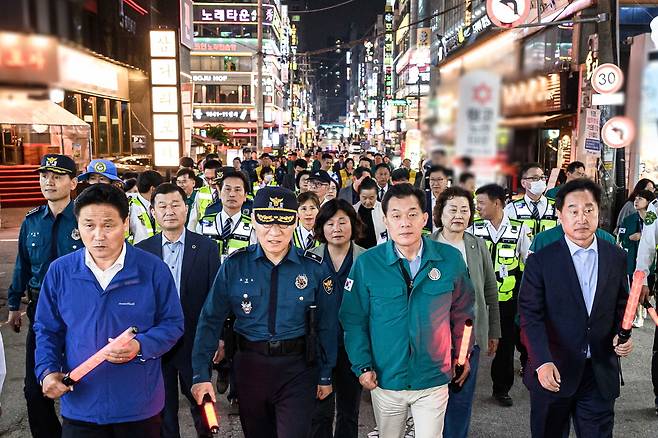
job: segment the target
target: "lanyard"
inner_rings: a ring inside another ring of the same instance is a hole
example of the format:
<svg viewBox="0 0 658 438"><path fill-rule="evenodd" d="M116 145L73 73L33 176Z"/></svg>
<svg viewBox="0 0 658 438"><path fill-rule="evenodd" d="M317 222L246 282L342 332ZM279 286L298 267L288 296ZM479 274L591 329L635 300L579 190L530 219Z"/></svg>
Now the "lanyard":
<svg viewBox="0 0 658 438"><path fill-rule="evenodd" d="M400 269L402 275L405 281L407 287L407 291L408 297L410 296L413 288L413 282L414 284L415 276L412 280L409 273L405 268L403 262L402 258L398 259L398 265Z"/></svg>

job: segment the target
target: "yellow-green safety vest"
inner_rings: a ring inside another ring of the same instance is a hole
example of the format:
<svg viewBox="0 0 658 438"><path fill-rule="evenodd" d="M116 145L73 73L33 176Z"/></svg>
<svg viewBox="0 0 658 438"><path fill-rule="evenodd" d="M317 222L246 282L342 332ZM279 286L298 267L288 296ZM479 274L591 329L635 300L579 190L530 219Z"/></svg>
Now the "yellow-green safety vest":
<svg viewBox="0 0 658 438"><path fill-rule="evenodd" d="M144 226L148 237L151 237L162 230L155 220L151 215L146 207L142 202L137 196L132 196L129 200L129 207L139 209L138 217L142 226ZM134 244L134 234L129 230L127 236L127 240L129 244Z"/></svg>
<svg viewBox="0 0 658 438"><path fill-rule="evenodd" d="M213 203L213 191L211 187L205 185L199 189L198 189L196 197L197 207L197 220L199 221L205 214L207 207Z"/></svg>
<svg viewBox="0 0 658 438"><path fill-rule="evenodd" d="M488 230L486 221L480 220L473 223L473 234L484 239L492 258L498 286L498 296L499 302L506 302L513 298L514 292L520 285L520 281L523 268L523 264L517 253L523 222L517 220L509 219L510 225L506 227L505 232L495 244Z"/></svg>
<svg viewBox="0 0 658 438"><path fill-rule="evenodd" d="M540 220L538 221L532 218L532 211L523 198L512 203L516 213L516 220L520 221L526 224L532 235L532 238L541 232L556 227L558 223L557 211L555 207L555 201L547 198L548 203L546 211Z"/></svg>
<svg viewBox="0 0 658 438"><path fill-rule="evenodd" d="M316 239L314 239L314 241L310 248L307 248L304 241L303 241L301 229L303 225L298 225L295 230L293 234L293 245L298 248L308 250L319 246L320 242Z"/></svg>
<svg viewBox="0 0 658 438"><path fill-rule="evenodd" d="M231 233L228 238L223 240L220 238L222 225L218 219L220 213L215 213L203 216L199 222L200 232L204 235L216 241L219 251L221 263L229 256L239 249L249 246L250 238L253 229L250 215L243 210L239 223L233 226Z"/></svg>

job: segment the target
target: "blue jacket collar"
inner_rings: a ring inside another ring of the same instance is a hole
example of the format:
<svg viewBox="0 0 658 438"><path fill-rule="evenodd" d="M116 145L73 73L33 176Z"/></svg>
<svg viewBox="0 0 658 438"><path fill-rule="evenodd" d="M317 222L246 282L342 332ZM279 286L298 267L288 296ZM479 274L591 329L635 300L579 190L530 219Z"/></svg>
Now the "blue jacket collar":
<svg viewBox="0 0 658 438"><path fill-rule="evenodd" d="M74 210L74 204L73 200L70 200L70 201L64 209L61 214L68 219L74 220L75 219ZM47 216L51 215L51 211L47 203L44 207L43 212L41 217L45 219Z"/></svg>
<svg viewBox="0 0 658 438"><path fill-rule="evenodd" d="M139 253L141 250L134 248L131 244L126 244L126 254L123 268L116 275L112 280L110 284L105 291L106 292L126 283L130 283L139 282L139 272L138 268L139 262ZM96 279L90 269L85 265L85 248L75 252L75 268L72 274L72 278L94 282L96 283Z"/></svg>
<svg viewBox="0 0 658 438"><path fill-rule="evenodd" d="M300 256L298 252L294 246L289 245L289 249L287 254L282 261L281 264L286 261L290 261L297 264L301 264ZM254 259L264 258L264 259L268 260L260 244L255 245Z"/></svg>

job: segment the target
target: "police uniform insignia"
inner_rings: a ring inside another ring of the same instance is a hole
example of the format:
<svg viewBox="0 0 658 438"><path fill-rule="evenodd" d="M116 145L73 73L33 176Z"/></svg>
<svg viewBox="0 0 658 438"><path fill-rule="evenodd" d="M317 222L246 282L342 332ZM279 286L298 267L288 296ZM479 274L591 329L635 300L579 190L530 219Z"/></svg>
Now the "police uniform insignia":
<svg viewBox="0 0 658 438"><path fill-rule="evenodd" d="M349 278L347 278L345 283L344 288L347 291L351 291L353 284L353 280Z"/></svg>
<svg viewBox="0 0 658 438"><path fill-rule="evenodd" d="M656 221L657 217L656 213L652 212L647 212L646 215L645 220L645 224L647 225L651 225Z"/></svg>
<svg viewBox="0 0 658 438"><path fill-rule="evenodd" d="M26 213L26 217L31 215L39 211L41 207L35 207Z"/></svg>
<svg viewBox="0 0 658 438"><path fill-rule="evenodd" d="M327 294L331 294L333 291L333 279L330 277L325 278L322 283L325 291Z"/></svg>
<svg viewBox="0 0 658 438"><path fill-rule="evenodd" d="M248 294L243 294L243 299L241 303L241 307L243 311L246 315L249 315L253 309L252 303L249 299Z"/></svg>
<svg viewBox="0 0 658 438"><path fill-rule="evenodd" d="M280 208L283 202L283 198L274 197L270 197L269 199L270 203L268 208Z"/></svg>
<svg viewBox="0 0 658 438"><path fill-rule="evenodd" d="M46 160L46 166L51 166L56 167L57 165L57 157L47 157Z"/></svg>
<svg viewBox="0 0 658 438"><path fill-rule="evenodd" d="M305 289L308 285L308 279L306 275L305 274L301 274L296 277L295 282L295 286L299 289Z"/></svg>
<svg viewBox="0 0 658 438"><path fill-rule="evenodd" d="M435 281L439 280L441 277L441 272L436 268L432 268L428 274L428 278L429 276L430 280Z"/></svg>
<svg viewBox="0 0 658 438"><path fill-rule="evenodd" d="M75 240L80 240L80 233L78 229L76 228L72 230L71 234L71 238Z"/></svg>
<svg viewBox="0 0 658 438"><path fill-rule="evenodd" d="M94 164L94 170L99 173L104 173L107 169L107 168L104 162L99 161Z"/></svg>

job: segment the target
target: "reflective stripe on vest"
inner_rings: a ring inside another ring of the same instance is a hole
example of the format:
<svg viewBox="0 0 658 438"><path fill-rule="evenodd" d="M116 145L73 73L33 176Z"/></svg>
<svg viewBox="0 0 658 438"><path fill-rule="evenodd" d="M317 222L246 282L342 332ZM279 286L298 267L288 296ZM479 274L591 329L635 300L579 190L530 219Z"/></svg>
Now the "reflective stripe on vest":
<svg viewBox="0 0 658 438"><path fill-rule="evenodd" d="M142 202L137 196L135 196L130 198L130 205L142 210L137 216L139 219L141 224L144 226L147 236L150 237L161 231L160 226L156 222L154 218L149 214L147 209ZM134 234L129 232L127 239L129 243L134 244Z"/></svg>
<svg viewBox="0 0 658 438"><path fill-rule="evenodd" d="M196 198L198 203L197 217L199 221L204 215L205 217L205 212L207 208L213 201L213 197L212 188L208 186L203 186L198 190Z"/></svg>
<svg viewBox="0 0 658 438"><path fill-rule="evenodd" d="M491 255L494 267L498 288L498 296L499 302L504 302L512 299L523 269L522 262L517 254L517 250L519 243L521 228L523 224L521 221L510 219L510 226L507 226L503 234L500 238L497 243L494 243L486 225L486 221L481 220L474 223L474 235L483 238Z"/></svg>
<svg viewBox="0 0 658 438"><path fill-rule="evenodd" d="M300 226L298 226L295 230L293 234L293 245L298 248L303 249L307 249L305 243L302 238ZM314 248L320 245L320 242L316 239L315 238L313 244L310 248Z"/></svg>
<svg viewBox="0 0 658 438"><path fill-rule="evenodd" d="M202 234L216 241L219 250L220 258L222 262L236 250L247 247L249 245L251 234L253 229L250 216L242 214L239 223L234 226L232 232L226 240L220 240L221 230L217 227L220 226L218 219L219 213L204 216L200 221Z"/></svg>
<svg viewBox="0 0 658 438"><path fill-rule="evenodd" d="M516 219L526 224L531 232L532 234L532 238L541 232L548 230L557 226L558 220L554 200L548 199L548 202L546 210L539 222L532 218L532 211L525 201L525 199L520 199L513 202L513 204L516 214Z"/></svg>

